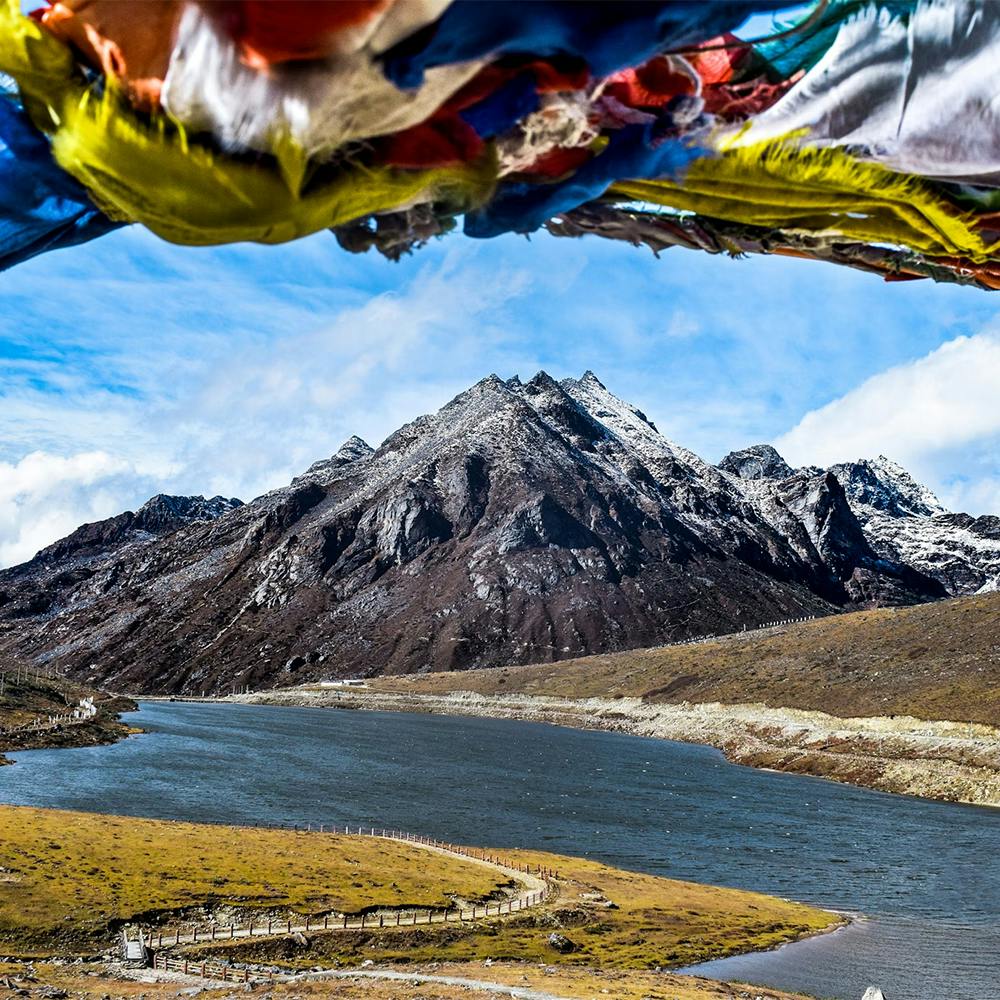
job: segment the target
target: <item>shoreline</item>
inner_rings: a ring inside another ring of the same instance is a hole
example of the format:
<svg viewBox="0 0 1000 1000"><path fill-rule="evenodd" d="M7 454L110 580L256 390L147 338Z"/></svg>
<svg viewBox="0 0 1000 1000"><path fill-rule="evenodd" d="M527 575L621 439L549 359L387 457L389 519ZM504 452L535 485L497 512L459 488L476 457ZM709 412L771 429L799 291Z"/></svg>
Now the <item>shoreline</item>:
<svg viewBox="0 0 1000 1000"><path fill-rule="evenodd" d="M24 844L48 846L22 874L22 893L34 905L0 929L14 949L0 963L108 961L108 937L124 929L132 941L141 927L150 946L163 954L198 965L288 973L292 982L318 967L347 972L379 963L391 970L423 963L464 963L490 969L498 951L517 973L545 967L545 973L649 977L649 982L695 1000L703 983L719 990L705 995L731 1000L729 984L678 971L689 965L772 950L841 929L849 918L844 913L749 890L714 886L617 868L592 859L521 849L498 855L488 848L467 848L397 833L324 836L323 831L238 825L219 838L217 825L31 807L3 807L0 859L10 871ZM95 842L128 877L127 886L108 886L94 867L81 882L79 868L93 863ZM383 924L382 917L417 909L428 914L424 919ZM261 858L250 872L226 859L231 854ZM175 869L180 883L164 890L156 876ZM66 899L87 902L72 909L72 926L64 927ZM678 920L650 923L651 913L676 912ZM191 859L190 867L177 869L167 850ZM219 892L219 875L236 875L228 889ZM573 946L566 949L550 941L556 931ZM270 902L262 912L250 903L261 894ZM654 962L656 956L683 958L676 964ZM634 1000L660 991L636 990ZM326 927L331 913L345 922ZM165 960L155 968L178 970ZM778 990L760 993L778 1000Z"/></svg>
<svg viewBox="0 0 1000 1000"><path fill-rule="evenodd" d="M46 677L22 689L20 698L13 703L0 706L0 767L15 764L4 755L39 750L86 747L115 744L138 731L121 720L122 714L139 708L135 701L126 697L98 692L59 678ZM76 699L90 691L90 702L97 710L89 718L70 718Z"/></svg>
<svg viewBox="0 0 1000 1000"><path fill-rule="evenodd" d="M636 698L577 699L532 695L482 695L464 690L441 695L303 687L226 697L222 703L261 704L467 716L536 722L706 745L720 750L730 762L772 771L818 777L879 791L965 805L1000 807L1000 731L984 725L923 720L907 717L841 718L814 711L768 707L764 705L707 703L651 704Z"/></svg>
<svg viewBox="0 0 1000 1000"><path fill-rule="evenodd" d="M25 732L25 739L0 739L0 767L16 765L16 761L8 756L30 751L112 745L143 731L124 722L117 716L112 720L82 723L49 729ZM124 709L121 711L132 711L135 709Z"/></svg>

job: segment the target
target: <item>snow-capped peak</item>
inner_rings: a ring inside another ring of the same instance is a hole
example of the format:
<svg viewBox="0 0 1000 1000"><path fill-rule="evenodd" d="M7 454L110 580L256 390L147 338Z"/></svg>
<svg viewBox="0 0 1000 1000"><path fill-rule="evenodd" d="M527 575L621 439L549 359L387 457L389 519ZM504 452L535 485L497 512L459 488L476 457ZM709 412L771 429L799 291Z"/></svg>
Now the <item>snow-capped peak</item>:
<svg viewBox="0 0 1000 1000"><path fill-rule="evenodd" d="M719 468L744 480L785 479L792 475L794 471L772 445L760 444L731 452L719 463Z"/></svg>
<svg viewBox="0 0 1000 1000"><path fill-rule="evenodd" d="M578 404L619 438L630 443L645 457L654 459L671 458L677 459L701 473L713 479L711 467L693 452L677 444L663 435L641 410L610 392L592 371L587 370L579 379L567 378L561 381L560 385Z"/></svg>
<svg viewBox="0 0 1000 1000"><path fill-rule="evenodd" d="M931 490L918 482L898 464L880 454L876 459L862 459L856 462L835 465L831 469L841 482L853 506L861 513L868 511L879 512L897 517L929 517L948 512Z"/></svg>
<svg viewBox="0 0 1000 1000"><path fill-rule="evenodd" d="M363 439L357 435L353 435L345 441L334 455L334 459L348 462L367 457L374 453L374 449Z"/></svg>

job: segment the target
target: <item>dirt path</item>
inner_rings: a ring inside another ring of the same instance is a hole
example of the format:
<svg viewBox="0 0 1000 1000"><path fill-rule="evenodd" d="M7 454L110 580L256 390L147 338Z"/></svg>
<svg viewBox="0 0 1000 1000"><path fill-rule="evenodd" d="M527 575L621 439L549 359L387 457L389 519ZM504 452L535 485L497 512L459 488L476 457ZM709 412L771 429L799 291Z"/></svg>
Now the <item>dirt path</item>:
<svg viewBox="0 0 1000 1000"><path fill-rule="evenodd" d="M978 724L925 721L909 717L841 718L814 711L774 708L758 704L650 704L636 698L604 699L574 699L525 695L497 696L463 692L433 695L303 687L235 697L243 703L316 706L518 719L716 746L734 763L822 777L879 790L978 805L1000 806L1000 730Z"/></svg>
<svg viewBox="0 0 1000 1000"><path fill-rule="evenodd" d="M358 970L338 971L332 970L319 973L310 973L292 977L289 982L322 980L327 979L367 979L411 983L432 983L445 986L454 986L521 1000L573 1000L573 998L558 995L545 991L476 979L425 973L408 973L392 971L374 971Z"/></svg>

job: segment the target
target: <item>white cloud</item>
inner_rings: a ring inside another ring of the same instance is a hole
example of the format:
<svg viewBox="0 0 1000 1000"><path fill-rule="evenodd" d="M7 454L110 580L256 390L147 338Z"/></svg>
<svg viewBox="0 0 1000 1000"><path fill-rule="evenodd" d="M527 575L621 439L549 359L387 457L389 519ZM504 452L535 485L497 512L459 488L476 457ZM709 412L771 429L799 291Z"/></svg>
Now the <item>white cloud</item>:
<svg viewBox="0 0 1000 1000"><path fill-rule="evenodd" d="M491 364L503 358L507 336L503 324L503 305L523 291L529 279L526 271L463 267L460 272L447 256L398 290L372 295L359 304L318 315L277 337L205 338L196 357L186 341L144 352L125 344L130 391L113 391L103 384L88 384L82 361L32 362L20 378L13 369L0 374L0 437L8 460L0 463L0 566L16 564L83 523L137 507L156 492L252 497L287 482L317 459L330 454L350 435L358 432L376 444L403 423L437 408L483 375L482 343L490 343ZM124 367L116 355L108 368L117 375Z"/></svg>
<svg viewBox="0 0 1000 1000"><path fill-rule="evenodd" d="M980 513L1000 513L1000 476L986 475L982 478L971 481L956 481L947 489L946 494L950 506L956 510Z"/></svg>
<svg viewBox="0 0 1000 1000"><path fill-rule="evenodd" d="M670 319L664 332L666 337L673 339L686 339L696 337L702 333L702 323L695 315L681 308L677 308L672 312Z"/></svg>
<svg viewBox="0 0 1000 1000"><path fill-rule="evenodd" d="M51 541L68 533L84 522L104 518L127 508L137 485L146 478L131 462L101 451L89 451L66 456L34 451L15 463L0 462L0 565L9 565L26 560Z"/></svg>
<svg viewBox="0 0 1000 1000"><path fill-rule="evenodd" d="M996 445L1000 438L1000 333L988 332L953 339L920 359L879 373L839 398L805 415L794 428L774 441L777 448L793 465L822 465L885 454L928 482L949 504L975 512L995 512L1000 509L1000 484Z"/></svg>

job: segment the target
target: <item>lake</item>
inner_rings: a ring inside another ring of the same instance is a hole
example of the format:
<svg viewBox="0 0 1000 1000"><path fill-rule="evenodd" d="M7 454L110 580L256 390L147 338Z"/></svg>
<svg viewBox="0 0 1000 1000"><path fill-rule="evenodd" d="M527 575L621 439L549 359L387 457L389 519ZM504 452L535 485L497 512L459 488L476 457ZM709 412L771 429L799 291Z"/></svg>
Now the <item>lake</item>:
<svg viewBox="0 0 1000 1000"><path fill-rule="evenodd" d="M530 848L593 857L622 868L767 892L867 916L843 931L762 954L710 963L697 971L719 978L739 979L840 1000L859 1000L867 985L880 984L889 1000L987 1000L1000 994L1000 811L920 801L803 777L758 771L729 764L714 749L629 736L499 720L276 707L154 702L127 718L148 733L113 746L15 753L16 767L0 768L0 800L12 803L194 821L360 824L397 827L441 838L489 846Z"/></svg>

